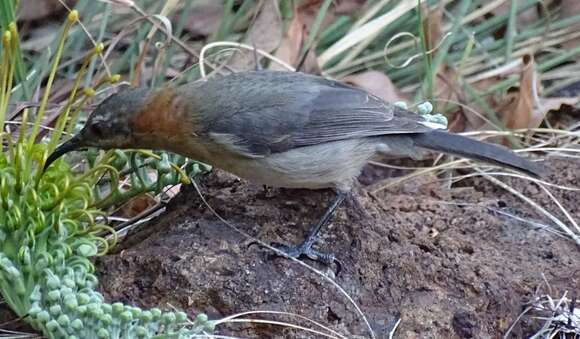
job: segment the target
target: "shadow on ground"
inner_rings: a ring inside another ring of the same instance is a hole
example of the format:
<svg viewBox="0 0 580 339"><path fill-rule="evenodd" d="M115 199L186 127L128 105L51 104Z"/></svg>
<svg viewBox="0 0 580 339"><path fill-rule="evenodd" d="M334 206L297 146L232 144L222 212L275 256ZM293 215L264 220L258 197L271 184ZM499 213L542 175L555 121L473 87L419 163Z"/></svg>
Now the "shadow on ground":
<svg viewBox="0 0 580 339"><path fill-rule="evenodd" d="M535 293L549 293L553 298L580 291L580 249L571 241L489 210L496 209L545 224L550 224L524 203L484 179L471 179L447 189L433 177L424 177L419 180L369 194L361 188L355 195L360 206L351 202L341 208L318 244L318 248L334 252L346 267L335 279L363 310L378 338L385 338L397 319L401 319L395 338L499 338L506 332ZM166 213L148 223L121 252L103 257L97 264L103 292L109 299L131 303L146 307L173 305L190 313L205 312L213 319L249 310L271 310L297 313L327 325L350 338L368 337L368 330L354 308L338 290L318 275L284 258L274 257L267 251L255 245L216 219L203 204L192 188L187 188L169 204ZM296 242L321 213L330 196L327 192L288 190L270 190L240 181L222 172L215 172L201 179L203 191L209 203L225 218L245 231L265 241ZM219 327L220 333L250 338L321 338L315 335L275 326L250 324L231 324ZM548 180L562 185L579 183L579 163L552 160ZM553 212L558 208L534 185L519 179L507 181ZM556 191L556 197L580 220L580 193ZM542 324L524 316L512 330L513 337L523 337L538 329ZM377 176L377 170L366 169L365 182ZM332 277L333 270L312 264Z"/></svg>

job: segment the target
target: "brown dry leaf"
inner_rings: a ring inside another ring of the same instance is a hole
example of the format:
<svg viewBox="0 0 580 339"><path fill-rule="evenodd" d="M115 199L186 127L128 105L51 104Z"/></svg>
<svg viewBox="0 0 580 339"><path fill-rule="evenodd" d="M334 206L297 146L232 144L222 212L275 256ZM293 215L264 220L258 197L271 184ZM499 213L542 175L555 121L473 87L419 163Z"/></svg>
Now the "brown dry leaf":
<svg viewBox="0 0 580 339"><path fill-rule="evenodd" d="M580 104L580 96L578 97L564 97L542 98L540 101L540 107L535 108L534 112L534 116L539 117L545 117L549 111L555 111L559 110L563 106L570 106L574 107L575 105Z"/></svg>
<svg viewBox="0 0 580 339"><path fill-rule="evenodd" d="M447 113L449 119L448 130L455 132L462 132L477 129L477 126L483 125L483 120L472 112L464 110L460 104L464 102L465 94L463 88L458 81L458 76L455 69L444 63L439 69L434 80L434 85L433 85L435 101L439 111L447 111L447 106L458 105L455 111Z"/></svg>
<svg viewBox="0 0 580 339"><path fill-rule="evenodd" d="M265 51L270 52L277 48L282 37L282 21L277 2L275 1L265 1L253 25L249 29L244 39L244 43L253 45Z"/></svg>
<svg viewBox="0 0 580 339"><path fill-rule="evenodd" d="M448 130L454 133L459 133L471 130L467 118L469 115L462 110L458 110L448 114Z"/></svg>
<svg viewBox="0 0 580 339"><path fill-rule="evenodd" d="M20 20L26 21L42 19L60 12L65 12L65 7L61 4L59 0L21 0L17 12L17 18ZM65 0L64 2L70 7L74 7L76 0Z"/></svg>
<svg viewBox="0 0 580 339"><path fill-rule="evenodd" d="M561 8L562 18L563 19L574 16L580 14L580 0L562 0L561 4ZM580 38L575 38L575 39L564 42L563 46L568 49L572 49L576 48L580 46ZM580 23L576 23L578 24L573 25L568 28L570 32L578 32L580 29Z"/></svg>
<svg viewBox="0 0 580 339"><path fill-rule="evenodd" d="M372 70L356 74L347 76L339 80L345 83L363 89L387 102L394 102L409 99L404 97L388 77L382 72Z"/></svg>
<svg viewBox="0 0 580 339"><path fill-rule="evenodd" d="M368 2L365 0L334 0L331 5L321 25L322 30L330 24L336 19L336 15L353 15L364 6ZM295 11L301 15L303 23L308 27L311 27L318 13L320 7L325 0L304 0L300 2Z"/></svg>
<svg viewBox="0 0 580 339"><path fill-rule="evenodd" d="M291 65L296 66L299 61L301 50L309 34L309 29L312 25L324 0L302 0L295 9L293 18L286 33L283 38L275 54L275 56ZM332 4L325 16L320 29L322 30L334 21L337 15L350 15L361 9L368 2L361 0L335 0ZM312 47L307 55L304 65L301 70L306 73L320 74L321 70ZM272 64L270 68L276 70L287 70L278 64Z"/></svg>
<svg viewBox="0 0 580 339"><path fill-rule="evenodd" d="M277 1L264 1L259 13L253 24L248 30L244 38L243 43L253 46L266 52L271 52L279 46L282 38L282 21ZM246 51L243 53L236 53L228 65L236 70L245 70L254 65L255 58L253 53ZM258 55L258 60L262 58Z"/></svg>
<svg viewBox="0 0 580 339"><path fill-rule="evenodd" d="M117 211L116 215L126 218L132 218L138 215L144 211L156 205L157 201L151 196L147 194L142 194L131 199L122 205Z"/></svg>
<svg viewBox="0 0 580 339"><path fill-rule="evenodd" d="M482 129L488 123L481 117L486 115L484 111L476 102L471 102L468 108L461 108L451 116L449 124L449 129L454 132L463 132L474 131ZM478 91L482 91L492 85L503 79L497 75L493 77L485 78L470 85ZM454 88L456 95L448 99L452 102L461 103L465 103L465 94L463 88L457 82ZM482 99L491 107L497 107L498 103L493 95L490 95Z"/></svg>
<svg viewBox="0 0 580 339"><path fill-rule="evenodd" d="M297 14L301 16L301 20L303 24L307 27L311 27L314 21L320 7L325 0L304 0L300 1L294 12L295 16ZM333 6L332 4L327 12L325 17L321 25L321 29L323 29L333 22L335 18L333 12Z"/></svg>
<svg viewBox="0 0 580 339"><path fill-rule="evenodd" d="M519 13L517 16L516 22L517 28L523 28L530 25L536 23L540 18L540 14L538 11L538 7L534 6L524 11ZM509 14L510 10L513 0L509 1L505 0L501 5L494 9L491 13L497 16ZM550 1L544 0L546 7ZM578 0L571 0L576 1Z"/></svg>
<svg viewBox="0 0 580 339"><path fill-rule="evenodd" d="M296 66L299 61L301 51L303 44L307 37L306 27L303 23L301 17L298 13L295 13L294 17L291 22L289 28L276 51L275 56L285 62L291 65ZM301 70L306 73L320 74L321 70L312 48L308 53L308 54ZM271 63L270 69L275 70L288 70L277 63Z"/></svg>
<svg viewBox="0 0 580 339"><path fill-rule="evenodd" d="M351 15L355 14L369 2L366 0L338 0L334 2L335 6L333 10L335 14L340 15Z"/></svg>
<svg viewBox="0 0 580 339"><path fill-rule="evenodd" d="M209 35L216 31L219 28L224 9L221 1L207 0L200 1L196 1L195 5L191 10L185 28L194 36L199 36L204 37Z"/></svg>
<svg viewBox="0 0 580 339"><path fill-rule="evenodd" d="M535 72L533 55L525 55L523 58L523 67L520 76L520 85L517 91L511 90L506 96L502 104L496 109L502 122L505 127L510 129L529 128L535 128L540 124L544 117L545 111L542 115L536 116L534 110L534 82Z"/></svg>
<svg viewBox="0 0 580 339"><path fill-rule="evenodd" d="M442 17L443 9L442 4L438 5L433 11L429 12L427 5L423 4L421 7L422 15L424 19L423 22L423 27L427 48L428 51L434 48L438 45L441 39L442 35Z"/></svg>
<svg viewBox="0 0 580 339"><path fill-rule="evenodd" d="M569 97L539 98L540 103L534 101L533 92L533 59L525 57L524 62L524 66L521 72L520 88L511 89L505 97L500 101L495 100L493 94L485 98L489 106L494 108L499 114L498 116L506 128L534 128L539 126L549 111L558 110L563 105L575 106L580 102L580 97ZM458 131L470 131L491 128L484 120L469 112L464 112L463 117L463 121L454 121L450 122L450 127L457 124L454 128ZM480 91L504 79L498 76L481 80L471 85ZM481 112L478 107L473 108Z"/></svg>
<svg viewBox="0 0 580 339"><path fill-rule="evenodd" d="M436 75L433 79L434 96L444 102L452 101L457 102L460 96L457 84L457 75L454 69L444 62L438 66ZM432 50L439 44L442 37L442 17L443 9L441 5L429 13L427 5L423 4L421 7L422 14L425 19L423 21L423 28L427 46L427 50Z"/></svg>
<svg viewBox="0 0 580 339"><path fill-rule="evenodd" d="M503 126L510 129L529 128L534 128L540 125L549 111L555 110L559 109L562 105L568 105L573 106L580 103L580 98L560 97L562 98L534 98L535 74L535 63L532 55L526 55L522 57L522 63L518 66L520 78L520 86L510 89L504 98L498 101L493 94L483 98L487 104L497 112ZM470 110L464 111L450 118L449 128L455 132L464 131L469 131L494 128L486 124L488 123ZM514 69L509 69L503 73L481 79L471 84L476 90L481 91L513 74ZM476 105L472 104L471 108L479 113L484 111ZM441 87L440 83L437 87Z"/></svg>
<svg viewBox="0 0 580 339"><path fill-rule="evenodd" d="M31 30L30 31L28 36L24 41L23 39L20 46L24 50L31 51L40 52L49 47L52 43L62 27L55 22L47 22Z"/></svg>
<svg viewBox="0 0 580 339"><path fill-rule="evenodd" d="M438 105L444 106L450 103L455 103L460 102L464 95L461 87L458 83L458 75L454 68L451 67L447 64L442 64L439 68L433 80L434 84L433 83L434 96L438 101Z"/></svg>
<svg viewBox="0 0 580 339"><path fill-rule="evenodd" d="M433 95L440 111L446 111L446 106L462 102L464 97L463 87L458 84L458 75L455 69L451 67L446 63L441 63L438 68L433 81L432 87L434 91ZM441 4L431 11L428 10L428 5L422 4L421 8L424 19L422 24L424 32L428 50L433 50L440 44L443 36L442 30L443 8L443 4ZM447 114L450 118L449 129L455 132L462 132L475 122L470 120L479 119L474 114L467 114L459 107L457 111ZM435 49L434 53L438 53Z"/></svg>

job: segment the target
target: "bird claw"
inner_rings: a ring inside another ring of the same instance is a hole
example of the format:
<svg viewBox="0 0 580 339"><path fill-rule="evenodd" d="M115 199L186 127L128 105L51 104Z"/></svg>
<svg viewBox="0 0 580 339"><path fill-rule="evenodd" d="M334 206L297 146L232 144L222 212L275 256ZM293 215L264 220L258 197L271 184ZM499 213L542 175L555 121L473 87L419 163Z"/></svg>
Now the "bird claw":
<svg viewBox="0 0 580 339"><path fill-rule="evenodd" d="M272 243L271 246L281 251L287 256L292 258L299 259L305 257L309 258L309 259L323 264L327 266L331 266L335 262L337 266L337 270L336 275L342 270L342 264L333 254L329 253L322 252L312 248L312 245L302 243L298 245L294 246L290 246L285 244L277 243Z"/></svg>

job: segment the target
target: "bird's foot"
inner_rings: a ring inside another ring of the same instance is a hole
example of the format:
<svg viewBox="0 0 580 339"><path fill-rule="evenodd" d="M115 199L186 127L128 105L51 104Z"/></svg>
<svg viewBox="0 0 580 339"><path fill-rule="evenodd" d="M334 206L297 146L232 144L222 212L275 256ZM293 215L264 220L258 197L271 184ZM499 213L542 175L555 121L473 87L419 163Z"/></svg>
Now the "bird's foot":
<svg viewBox="0 0 580 339"><path fill-rule="evenodd" d="M295 259L306 258L323 264L327 266L331 266L334 262L337 266L337 270L336 274L340 273L342 265L339 260L332 254L319 251L313 248L309 242L304 242L294 246L278 243L272 243L271 245L285 254L285 255Z"/></svg>
<svg viewBox="0 0 580 339"><path fill-rule="evenodd" d="M332 254L328 253L324 253L316 250L310 246L306 244L301 244L294 246L278 243L273 243L272 246L277 249L281 251L288 256L294 258L298 259L306 257L312 260L320 262L324 264L329 265L335 262L336 258Z"/></svg>

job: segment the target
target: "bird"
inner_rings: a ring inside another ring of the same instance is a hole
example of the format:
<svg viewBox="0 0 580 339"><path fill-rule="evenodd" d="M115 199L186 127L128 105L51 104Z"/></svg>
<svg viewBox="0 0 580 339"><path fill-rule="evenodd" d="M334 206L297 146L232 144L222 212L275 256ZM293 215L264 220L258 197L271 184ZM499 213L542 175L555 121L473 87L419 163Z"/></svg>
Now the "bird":
<svg viewBox="0 0 580 339"><path fill-rule="evenodd" d="M383 100L362 89L320 76L298 72L263 70L254 70L214 77L178 85L165 85L156 89L140 87L122 90L102 101L89 116L81 130L54 150L46 160L44 170L65 153L89 147L104 149L148 149L172 152L210 165L257 184L275 187L310 189L331 189L334 194L320 218L310 228L303 241L295 245L275 244L287 255L294 258L307 258L328 264L335 259L334 255L317 250L313 247L321 230L331 219L335 211L355 186L364 165L378 157L409 157L417 160L426 151L435 151L506 167L536 177L541 176L544 170L542 165L519 156L504 146L484 142L435 128L423 116Z"/></svg>

